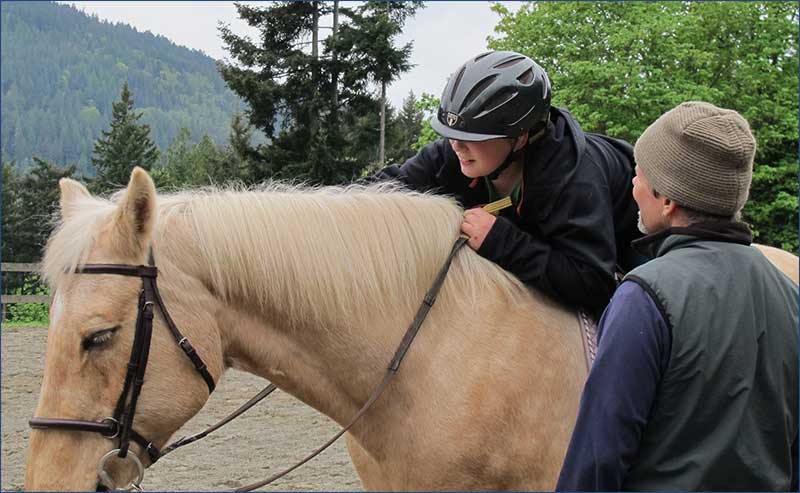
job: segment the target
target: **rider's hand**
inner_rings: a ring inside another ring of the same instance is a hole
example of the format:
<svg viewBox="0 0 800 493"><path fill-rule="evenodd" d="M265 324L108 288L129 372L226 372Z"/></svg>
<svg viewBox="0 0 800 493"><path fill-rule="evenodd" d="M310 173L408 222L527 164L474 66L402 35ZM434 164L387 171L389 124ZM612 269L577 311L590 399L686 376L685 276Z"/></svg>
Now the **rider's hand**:
<svg viewBox="0 0 800 493"><path fill-rule="evenodd" d="M464 215L464 219L461 225L461 232L469 236L468 244L473 250L477 251L480 247L494 224L496 220L495 216L485 211L484 209L478 207L465 211Z"/></svg>

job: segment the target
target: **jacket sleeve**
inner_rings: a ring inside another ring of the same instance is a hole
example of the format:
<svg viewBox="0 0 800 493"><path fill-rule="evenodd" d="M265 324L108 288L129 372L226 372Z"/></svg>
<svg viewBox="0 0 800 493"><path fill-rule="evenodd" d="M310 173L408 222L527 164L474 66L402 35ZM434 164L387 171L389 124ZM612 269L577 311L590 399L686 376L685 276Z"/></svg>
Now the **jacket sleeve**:
<svg viewBox="0 0 800 493"><path fill-rule="evenodd" d="M600 338L597 357L590 371L581 399L578 417L557 484L556 491L620 491L629 470L635 459L642 434L662 376L667 367L671 343L669 329L654 301L638 284L628 281L620 286L600 322Z"/></svg>
<svg viewBox="0 0 800 493"><path fill-rule="evenodd" d="M445 139L439 139L424 147L414 156L401 165L393 164L384 168L371 177L369 181L397 180L414 190L421 191L436 190L442 186L437 179L439 172L446 162L450 154L454 154L449 145Z"/></svg>
<svg viewBox="0 0 800 493"><path fill-rule="evenodd" d="M791 474L790 487L789 491L800 491L800 483L798 480L798 454L799 456L798 447L798 435L796 435L792 444L791 449Z"/></svg>
<svg viewBox="0 0 800 493"><path fill-rule="evenodd" d="M573 184L573 189L556 203L546 219L539 221L536 230L524 231L505 218L499 216L477 253L500 265L523 281L558 299L573 305L599 311L606 306L616 286L613 276L616 262L616 250L613 221L610 206L607 202L608 192L601 190L596 183Z"/></svg>

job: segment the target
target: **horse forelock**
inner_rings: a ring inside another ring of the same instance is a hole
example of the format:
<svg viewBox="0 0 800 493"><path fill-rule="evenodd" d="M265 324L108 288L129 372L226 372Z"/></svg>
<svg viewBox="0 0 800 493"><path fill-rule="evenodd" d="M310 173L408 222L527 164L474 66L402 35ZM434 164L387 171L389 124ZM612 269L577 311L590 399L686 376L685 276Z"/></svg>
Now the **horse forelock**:
<svg viewBox="0 0 800 493"><path fill-rule="evenodd" d="M165 255L179 268L190 264L206 266L209 285L223 299L263 310L278 307L291 320L302 318L307 322L327 325L353 322L360 317L390 316L397 310L414 309L433 280L459 232L462 210L451 198L407 191L394 184L334 187L313 187L272 182L255 189L212 188L159 195L156 227L153 240L157 261ZM42 271L52 287L57 284L65 270L85 261L101 226L112 218L120 193L109 199L85 198L66 220L60 223L48 243ZM511 296L520 293L521 283L497 267L466 249L456 259L446 282L459 294L448 298L456 311L459 303L474 304L488 286L499 287Z"/></svg>
<svg viewBox="0 0 800 493"><path fill-rule="evenodd" d="M47 242L41 265L41 274L52 290L59 284L67 272L74 270L77 265L85 263L95 242L96 235L102 225L109 221L116 208L113 200L90 196L75 198L76 203L72 204L73 211L67 219L60 216L54 217L55 227Z"/></svg>

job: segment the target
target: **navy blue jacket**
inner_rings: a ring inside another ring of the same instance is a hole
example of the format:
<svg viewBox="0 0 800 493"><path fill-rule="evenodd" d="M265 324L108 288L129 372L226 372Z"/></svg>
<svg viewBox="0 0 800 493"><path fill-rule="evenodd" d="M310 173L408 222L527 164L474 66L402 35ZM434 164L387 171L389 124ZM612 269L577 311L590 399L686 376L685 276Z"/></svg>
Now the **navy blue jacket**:
<svg viewBox="0 0 800 493"><path fill-rule="evenodd" d="M620 285L599 323L598 332L599 341L598 352L583 391L578 418L556 488L557 491L619 491L627 472L635 459L640 439L648 418L661 376L666 369L669 358L671 339L667 325L655 303L639 285L627 280Z"/></svg>
<svg viewBox="0 0 800 493"><path fill-rule="evenodd" d="M512 273L525 283L533 286L563 302L599 312L608 302L616 286L614 274L618 259L624 258L631 240L639 235L636 226L638 210L631 193L634 162L631 147L628 143L596 134L584 133L568 111L552 108L551 123L543 137L524 148L524 162L520 198L515 208L503 211L477 252ZM489 192L483 181L470 179L461 173L459 161L447 139L440 139L428 145L402 165L391 165L375 175L376 179L394 178L417 190L430 190L454 196L466 209L490 202Z"/></svg>

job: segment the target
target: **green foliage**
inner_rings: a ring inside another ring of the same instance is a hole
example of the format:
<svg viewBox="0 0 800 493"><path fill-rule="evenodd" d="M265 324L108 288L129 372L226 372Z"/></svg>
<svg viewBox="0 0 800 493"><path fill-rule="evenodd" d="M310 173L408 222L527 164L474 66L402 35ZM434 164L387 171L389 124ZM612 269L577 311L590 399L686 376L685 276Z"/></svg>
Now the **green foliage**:
<svg viewBox="0 0 800 493"><path fill-rule="evenodd" d="M24 213L20 206L18 199L19 191L20 187L19 182L19 178L15 170L14 164L4 162L2 172L2 185L0 187L2 194L2 229L0 233L0 238L2 238L2 258L4 262L8 262L12 259L19 258L18 250L23 246L16 239L14 232L23 221Z"/></svg>
<svg viewBox="0 0 800 493"><path fill-rule="evenodd" d="M798 254L798 162L796 161L777 163L774 167L764 163L755 167L749 200L745 207L743 215L752 226L756 242L771 245Z"/></svg>
<svg viewBox="0 0 800 493"><path fill-rule="evenodd" d="M798 52L798 8L796 3L768 2L600 2L542 2L525 4L514 14L498 3L492 7L502 17L495 31L505 37L489 40L493 49L510 49L529 55L546 69L552 80L554 104L568 108L587 130L607 134L633 142L659 115L686 100L702 100L741 112L749 122L759 142L750 203L745 207L744 218L751 223L759 242L794 251L798 249L797 232Z"/></svg>
<svg viewBox="0 0 800 493"><path fill-rule="evenodd" d="M399 48L394 47L393 40L401 34L403 25L408 17L413 16L417 9L421 6L420 2L372 1L364 3L353 9L342 9L343 13L348 16L350 22L342 25L335 38L327 41L326 45L329 50L336 51L344 75L343 82L346 86L363 85L367 82L390 82L411 68L409 60L412 50L412 43L408 43Z"/></svg>
<svg viewBox="0 0 800 493"><path fill-rule="evenodd" d="M34 164L27 173L19 174L11 163L3 163L3 176L2 193L3 197L2 230L2 261L8 262L32 263L40 259L47 239L52 231L58 209L59 192L58 181L63 177L73 176L75 166L61 168L35 157ZM28 290L32 281L17 273L4 272L2 276L2 285L5 293L37 294L20 290ZM16 308L21 311L30 308Z"/></svg>
<svg viewBox="0 0 800 493"><path fill-rule="evenodd" d="M254 131L253 127L247 123L243 114L237 113L232 118L228 145L224 147L216 145L207 134L197 143L192 142L190 131L184 127L170 146L166 153L162 154L157 166L153 168L151 175L160 190L176 190L213 184L219 185L233 182L246 185L250 185L260 182L253 178L260 175L257 152L252 148L251 141Z"/></svg>
<svg viewBox="0 0 800 493"><path fill-rule="evenodd" d="M258 169L259 164L257 152L252 148L251 143L255 129L249 123L243 113L236 113L232 118L229 136L229 144L226 155L221 166L217 166L212 174L212 181L219 183L234 181L245 183L254 182L253 178L259 174Z"/></svg>
<svg viewBox="0 0 800 493"><path fill-rule="evenodd" d="M399 113L396 118L390 117L387 134L387 146L386 157L388 162L401 163L414 156L416 152L412 147L419 139L424 119L424 111L419 108L419 101L412 91L403 101L403 105Z"/></svg>
<svg viewBox="0 0 800 493"><path fill-rule="evenodd" d="M49 317L48 306L43 303L14 303L8 305L5 314L7 321L28 325L47 326ZM9 294L45 295L49 294L47 288L42 285L37 275L32 276L26 276L22 285L15 288Z"/></svg>
<svg viewBox="0 0 800 493"><path fill-rule="evenodd" d="M148 171L158 158L158 150L149 137L150 129L148 125L139 123L142 114L133 110L133 99L126 82L123 86L119 101L113 102L113 117L110 131L102 131L102 136L94 145L92 161L97 173L96 179L92 183L93 192L103 193L118 189L126 184L132 170L136 165Z"/></svg>
<svg viewBox="0 0 800 493"><path fill-rule="evenodd" d="M75 163L80 174L92 176L91 156L93 143L112 120L112 104L124 82L128 82L143 116L141 122L150 126L152 139L159 148L166 149L182 127L188 128L194 136L208 135L217 143L225 143L227 123L231 115L242 106L241 100L229 90L217 72L214 60L200 52L175 45L164 37L138 31L130 26L101 21L70 6L48 2L30 2L4 1L0 10L0 46L3 68L0 74L0 95L2 99L2 152L5 160L14 162L23 170L32 164L33 154L57 163Z"/></svg>
<svg viewBox="0 0 800 493"><path fill-rule="evenodd" d="M206 185L217 182L214 177L224 166L226 157L223 150L217 147L206 134L198 143L192 143L188 129L183 128L164 155L158 167L153 170L152 176L158 188L164 190L173 190ZM228 180L218 180L223 182Z"/></svg>
<svg viewBox="0 0 800 493"><path fill-rule="evenodd" d="M431 117L437 113L440 101L439 99L428 93L423 93L417 105L417 109L423 113L422 122L418 137L412 147L413 151L418 151L427 144L436 140L440 137L433 129L429 122Z"/></svg>
<svg viewBox="0 0 800 493"><path fill-rule="evenodd" d="M380 1L364 3L354 9L343 9L344 13L350 18L350 22L342 26L338 33L327 42L327 48L334 53L337 60L336 73L341 72L344 76L345 87L362 86L369 81L376 83L381 87L379 135L378 167L383 166L385 158L387 124L386 107L386 88L389 83L411 68L410 59L413 46L410 42L399 48L395 48L394 43L395 38L402 33L402 27L408 17L413 16L417 9L421 6L421 2L405 2Z"/></svg>
<svg viewBox="0 0 800 493"><path fill-rule="evenodd" d="M2 255L4 262L36 262L40 257L47 239L51 233L58 208L59 192L58 181L64 177L73 177L75 170L75 166L60 167L34 156L34 164L25 174L17 174L12 164L4 163L3 172Z"/></svg>
<svg viewBox="0 0 800 493"><path fill-rule="evenodd" d="M394 2L388 4L368 3L353 9L340 8L341 20L338 30L322 43L313 44L319 33L319 19L337 7L325 2L277 2L265 7L236 4L240 17L261 31L259 44L234 34L224 25L219 31L235 63L220 63L220 72L229 86L249 104L248 117L254 126L273 138L258 150L257 179L275 178L290 179L326 184L347 182L358 176L367 164L376 160L372 151L377 140L352 142L347 136L363 135L370 118L367 111L378 113L369 94L369 82L388 81L407 68L408 45L398 50L391 46L391 39L417 5Z"/></svg>

